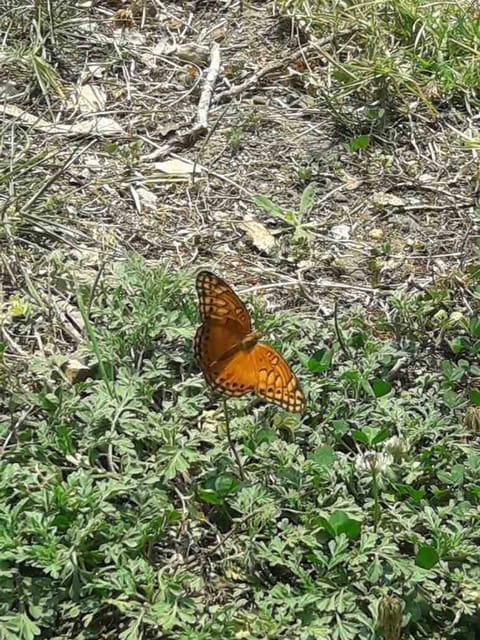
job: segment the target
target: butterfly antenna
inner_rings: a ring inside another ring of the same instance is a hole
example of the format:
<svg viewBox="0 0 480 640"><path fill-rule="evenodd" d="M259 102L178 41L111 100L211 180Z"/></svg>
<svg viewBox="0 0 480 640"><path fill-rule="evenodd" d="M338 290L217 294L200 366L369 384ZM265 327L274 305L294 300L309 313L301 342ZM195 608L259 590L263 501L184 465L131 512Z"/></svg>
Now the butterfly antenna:
<svg viewBox="0 0 480 640"><path fill-rule="evenodd" d="M224 398L223 401L225 421L226 430L229 446L234 456L238 466L240 475L242 481L246 481L246 477L240 457L232 439L231 435L230 426L230 418L228 408L228 402L226 398Z"/></svg>

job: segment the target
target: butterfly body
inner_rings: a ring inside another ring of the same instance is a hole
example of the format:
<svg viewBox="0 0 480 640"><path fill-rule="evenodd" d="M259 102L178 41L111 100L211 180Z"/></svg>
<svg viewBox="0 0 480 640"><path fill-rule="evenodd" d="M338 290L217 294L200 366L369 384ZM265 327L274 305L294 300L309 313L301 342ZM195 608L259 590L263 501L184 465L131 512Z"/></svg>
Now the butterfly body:
<svg viewBox="0 0 480 640"><path fill-rule="evenodd" d="M262 333L258 331L254 331L248 334L237 343L225 351L217 360L210 363L210 368L218 362L226 361L236 353L239 351L247 351L253 348L257 344L259 340L262 336Z"/></svg>
<svg viewBox="0 0 480 640"><path fill-rule="evenodd" d="M252 329L250 316L246 307L226 282L211 272L203 271L197 275L197 290L199 301L201 324L197 331L195 339L195 355L207 381L213 389L217 389L228 395L238 397L252 391L267 401L275 403L290 411L300 412L304 410L305 400L297 379L282 356L271 347L259 341L263 334Z"/></svg>

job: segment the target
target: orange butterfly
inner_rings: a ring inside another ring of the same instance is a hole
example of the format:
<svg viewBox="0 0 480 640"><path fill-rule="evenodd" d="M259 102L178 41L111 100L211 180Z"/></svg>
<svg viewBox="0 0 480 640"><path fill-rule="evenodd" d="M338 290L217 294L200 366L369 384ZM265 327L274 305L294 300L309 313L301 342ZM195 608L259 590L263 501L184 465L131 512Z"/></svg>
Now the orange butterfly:
<svg viewBox="0 0 480 640"><path fill-rule="evenodd" d="M302 412L305 407L305 398L297 379L282 356L271 347L258 341L262 335L259 331L252 331L250 314L244 304L225 281L209 271L201 271L197 277L196 283L201 321L195 337L195 357L207 381L213 389L218 389L230 396L241 396L253 390L261 398L292 412Z"/></svg>

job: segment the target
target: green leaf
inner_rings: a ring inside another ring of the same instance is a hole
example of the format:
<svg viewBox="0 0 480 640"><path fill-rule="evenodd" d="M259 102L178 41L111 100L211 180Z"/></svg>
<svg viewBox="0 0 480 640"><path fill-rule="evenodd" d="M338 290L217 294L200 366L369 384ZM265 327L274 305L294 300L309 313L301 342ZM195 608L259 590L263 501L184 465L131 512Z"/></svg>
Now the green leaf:
<svg viewBox="0 0 480 640"><path fill-rule="evenodd" d="M39 395L40 403L41 407L46 411L51 413L60 405L60 401L54 393L48 393Z"/></svg>
<svg viewBox="0 0 480 640"><path fill-rule="evenodd" d="M380 107L377 108L371 107L367 109L367 116L369 120L374 121L379 120L384 117L385 113L385 109Z"/></svg>
<svg viewBox="0 0 480 640"><path fill-rule="evenodd" d="M254 441L257 446L264 443L270 443L274 441L278 438L277 433L272 429L265 427L263 427L256 432L254 436Z"/></svg>
<svg viewBox="0 0 480 640"><path fill-rule="evenodd" d="M440 368L443 375L448 384L452 384L459 381L464 377L465 371L454 363L449 360L443 360L440 365Z"/></svg>
<svg viewBox="0 0 480 640"><path fill-rule="evenodd" d="M451 409L453 409L463 404L463 398L452 390L450 389L445 390L443 395L443 399L446 405Z"/></svg>
<svg viewBox="0 0 480 640"><path fill-rule="evenodd" d="M179 447L176 451L172 446L168 448L169 453L168 460L163 472L166 479L170 480L174 478L178 473L181 473L187 470L189 466L189 463L186 457L187 450L183 450Z"/></svg>
<svg viewBox="0 0 480 640"><path fill-rule="evenodd" d="M350 141L349 147L351 151L355 152L359 150L368 148L370 144L370 135L361 135L354 138Z"/></svg>
<svg viewBox="0 0 480 640"><path fill-rule="evenodd" d="M261 208L262 208L268 213L284 221L285 221L285 215L282 209L276 204L268 198L260 195L254 197L254 203Z"/></svg>
<svg viewBox="0 0 480 640"><path fill-rule="evenodd" d="M403 484L397 484L396 486L398 491L402 494L405 494L409 496L413 502L418 503L424 498L426 492L424 487L420 487L418 490L414 488L409 485Z"/></svg>
<svg viewBox="0 0 480 640"><path fill-rule="evenodd" d="M457 337L447 341L450 348L453 353L457 355L463 352L470 350L470 342L467 338L463 337Z"/></svg>
<svg viewBox="0 0 480 640"><path fill-rule="evenodd" d="M360 537L361 529L361 524L358 520L350 519L342 525L342 529L338 533L344 532L347 537L350 540L356 539Z"/></svg>
<svg viewBox="0 0 480 640"><path fill-rule="evenodd" d="M353 333L350 339L350 345L354 348L358 349L364 347L368 340L368 334L364 332L357 332Z"/></svg>
<svg viewBox="0 0 480 640"><path fill-rule="evenodd" d="M343 372L341 377L351 382L357 383L358 382L360 378L360 374L358 370L352 369L353 370L348 370L344 372Z"/></svg>
<svg viewBox="0 0 480 640"><path fill-rule="evenodd" d="M209 489L198 489L197 494L200 499L205 502L210 504L219 505L223 503L224 499L220 497L216 491Z"/></svg>
<svg viewBox="0 0 480 640"><path fill-rule="evenodd" d="M19 622L19 635L22 640L34 640L34 637L40 635L41 630L27 615L23 614L18 614Z"/></svg>
<svg viewBox="0 0 480 640"><path fill-rule="evenodd" d="M361 430L357 430L352 433L353 437L360 442L361 442L370 446L378 444L384 440L389 437L390 432L388 428L378 429L380 428L365 427Z"/></svg>
<svg viewBox="0 0 480 640"><path fill-rule="evenodd" d="M390 436L390 432L389 428L386 427L382 429L379 429L377 433L373 438L371 442L373 445L377 445L385 440Z"/></svg>
<svg viewBox="0 0 480 640"><path fill-rule="evenodd" d="M416 565L425 569L430 569L434 567L439 561L439 557L438 553L435 548L430 545L422 545L419 549L416 555L415 560Z"/></svg>
<svg viewBox="0 0 480 640"><path fill-rule="evenodd" d="M392 390L392 385L388 382L378 378L376 378L372 384L373 392L377 398L387 395Z"/></svg>
<svg viewBox="0 0 480 640"><path fill-rule="evenodd" d="M335 66L332 75L335 79L337 81L341 84L346 83L344 84L348 84L352 79L352 74L347 71L343 68L339 66Z"/></svg>
<svg viewBox="0 0 480 640"><path fill-rule="evenodd" d="M469 331L474 337L479 338L480 338L480 318L470 318L468 325Z"/></svg>
<svg viewBox="0 0 480 640"><path fill-rule="evenodd" d="M142 640L143 634L141 629L142 617L142 616L131 622L126 630L119 634L119 640Z"/></svg>
<svg viewBox="0 0 480 640"><path fill-rule="evenodd" d="M322 446L324 447L319 447L313 452L309 458L314 463L319 466L328 468L332 467L335 461L335 455L334 451L331 447L327 446Z"/></svg>
<svg viewBox="0 0 480 640"><path fill-rule="evenodd" d="M382 564L378 558L379 557L375 557L370 565L367 570L366 574L371 583L377 583L383 574L383 569Z"/></svg>
<svg viewBox="0 0 480 640"><path fill-rule="evenodd" d="M476 406L480 406L480 392L476 389L470 389L469 393L469 397L472 403Z"/></svg>
<svg viewBox="0 0 480 640"><path fill-rule="evenodd" d="M237 480L236 476L230 473L225 473L218 476L215 481L215 489L220 496L225 497L230 494L236 491L239 485L238 478Z"/></svg>
<svg viewBox="0 0 480 640"><path fill-rule="evenodd" d="M318 526L323 527L325 530L332 538L335 537L335 530L327 518L319 517L315 519L315 523Z"/></svg>
<svg viewBox="0 0 480 640"><path fill-rule="evenodd" d="M346 535L348 539L353 539L359 537L361 528L360 522L349 517L348 515L341 511L335 511L330 515L329 520L331 526L335 533L335 537L343 533Z"/></svg>
<svg viewBox="0 0 480 640"><path fill-rule="evenodd" d="M452 468L450 472L440 470L437 472L437 476L443 483L458 486L463 484L465 475L465 470L464 466L460 464L452 465Z"/></svg>
<svg viewBox="0 0 480 640"><path fill-rule="evenodd" d="M348 432L349 428L348 424L346 421L342 420L334 420L333 422L332 420L332 425L334 432L337 437L341 437L346 433Z"/></svg>
<svg viewBox="0 0 480 640"><path fill-rule="evenodd" d="M369 440L368 435L361 430L354 430L352 433L353 438L358 441L366 445L368 445L369 444Z"/></svg>
<svg viewBox="0 0 480 640"><path fill-rule="evenodd" d="M333 350L329 349L320 349L314 353L312 357L308 360L307 365L308 369L313 373L321 373L325 372L329 370L331 366L333 357Z"/></svg>
<svg viewBox="0 0 480 640"><path fill-rule="evenodd" d="M361 388L365 391L368 396L374 397L374 392L368 380L366 379L362 376L360 379Z"/></svg>
<svg viewBox="0 0 480 640"><path fill-rule="evenodd" d="M316 187L314 183L310 183L304 190L301 197L299 209L300 213L302 216L307 213L312 209L315 199Z"/></svg>

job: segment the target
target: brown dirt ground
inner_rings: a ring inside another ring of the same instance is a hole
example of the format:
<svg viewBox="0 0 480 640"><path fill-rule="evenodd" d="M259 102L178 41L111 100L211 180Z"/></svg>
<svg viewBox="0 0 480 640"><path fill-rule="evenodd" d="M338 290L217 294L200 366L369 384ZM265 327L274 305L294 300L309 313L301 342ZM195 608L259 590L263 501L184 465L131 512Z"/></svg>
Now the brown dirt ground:
<svg viewBox="0 0 480 640"><path fill-rule="evenodd" d="M134 28L113 30L115 18L129 27L128 2L60 2L53 26L26 7L14 7L1 18L12 27L4 51L13 51L21 38L34 40L36 23L45 37L42 52L56 71L58 79L42 91L35 71L21 57L4 54L1 62L6 72L0 86L4 114L0 155L3 177L0 205L3 221L0 239L4 310L10 308L13 295L27 296L37 308L37 328L22 333L4 312L1 335L12 355L20 358L48 344L64 344L68 350L79 341L79 316L67 280L91 281L102 263L122 258L124 250L136 250L151 264L168 263L174 271L208 267L235 284L262 295L269 309L291 308L310 315L331 315L335 298L345 307L357 302L370 306L390 292L427 287L438 277L455 277L472 257L479 229L476 205L478 174L477 152L463 145L460 133L468 130L475 118L449 109L433 122L412 105L410 116L391 121L366 151L352 152L348 145L351 137L322 96L329 79L329 64L296 24L274 12L271 3L250 1L240 11L239 2L146 2L133 9ZM74 126L93 116L80 111L67 97L85 85L103 91L105 103L97 107L95 117L108 116L122 129L111 136L62 130L58 125ZM312 181L316 186L315 204L305 217L311 239L294 243L292 227L256 206L252 197L263 194L286 210L297 210L304 187ZM221 64L208 114L209 132L192 135L214 43L220 46ZM243 225L246 216L262 224L276 241L269 251L259 250ZM196 163L196 176L166 174L158 163L181 159ZM272 69L240 92L234 90L266 68ZM53 129L39 129L39 118L54 124Z"/></svg>

